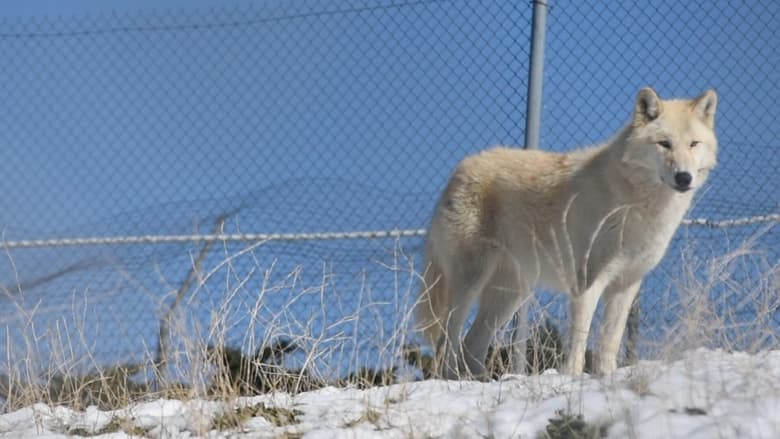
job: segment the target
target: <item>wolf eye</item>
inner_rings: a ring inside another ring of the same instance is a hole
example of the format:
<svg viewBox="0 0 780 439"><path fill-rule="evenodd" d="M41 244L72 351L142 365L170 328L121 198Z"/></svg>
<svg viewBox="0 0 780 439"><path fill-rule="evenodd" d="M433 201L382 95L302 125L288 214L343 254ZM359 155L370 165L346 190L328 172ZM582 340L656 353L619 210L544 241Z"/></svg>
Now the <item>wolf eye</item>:
<svg viewBox="0 0 780 439"><path fill-rule="evenodd" d="M698 141L693 141L690 143L690 147L693 148L697 146L700 142Z"/></svg>
<svg viewBox="0 0 780 439"><path fill-rule="evenodd" d="M657 143L664 148L669 149L671 149L672 146L670 141L666 140L661 140L663 141L658 141Z"/></svg>

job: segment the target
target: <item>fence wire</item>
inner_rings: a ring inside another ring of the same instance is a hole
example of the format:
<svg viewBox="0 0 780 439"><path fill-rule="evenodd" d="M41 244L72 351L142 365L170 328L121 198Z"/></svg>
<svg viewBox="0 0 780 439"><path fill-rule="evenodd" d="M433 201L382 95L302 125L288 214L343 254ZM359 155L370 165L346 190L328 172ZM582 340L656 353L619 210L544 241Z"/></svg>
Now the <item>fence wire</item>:
<svg viewBox="0 0 780 439"><path fill-rule="evenodd" d="M35 357L42 366L90 355L102 364L142 360L158 343L160 320L174 305L183 317L179 337L210 337L215 313L230 321L226 343L252 350L256 341L282 335L332 341L329 354L319 360L339 372L383 361L382 353L408 340L397 335L415 297L423 234L436 199L456 163L466 155L495 144L522 145L532 4L518 1L295 0L258 2L254 7L15 20L0 22L0 141L8 152L0 164L3 261L0 265L2 341L3 369ZM764 274L776 272L780 243L775 225L780 207L775 107L780 98L774 85L780 60L780 5L775 2L710 2L696 5L673 1L616 4L551 2L547 30L541 148L558 151L606 140L628 120L637 89L650 84L663 96L691 96L713 86L721 95L716 126L721 144L720 163L662 263L646 281L641 298L640 334L652 342L679 328L695 282L711 281L709 296L727 328L719 341L733 347L776 346L776 340L754 341L744 327L763 324L776 334L780 316L770 297L778 283ZM181 304L175 299L205 241L216 243L203 262L203 274ZM747 245L752 251L736 261L716 259ZM550 298L550 314L564 315L566 310ZM726 268L714 274L711 260Z"/></svg>

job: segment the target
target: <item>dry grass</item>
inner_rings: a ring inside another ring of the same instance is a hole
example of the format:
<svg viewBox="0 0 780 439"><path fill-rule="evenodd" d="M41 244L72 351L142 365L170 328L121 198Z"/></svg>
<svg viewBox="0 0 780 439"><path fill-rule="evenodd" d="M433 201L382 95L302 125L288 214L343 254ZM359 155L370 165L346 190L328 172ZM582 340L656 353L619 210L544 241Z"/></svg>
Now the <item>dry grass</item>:
<svg viewBox="0 0 780 439"><path fill-rule="evenodd" d="M64 433L69 435L86 437L99 436L112 433L120 432L120 431L132 436L145 437L149 434L149 429L139 427L129 419L120 417L113 417L107 424L98 430L92 431L86 429L82 427L70 427L65 429Z"/></svg>
<svg viewBox="0 0 780 439"><path fill-rule="evenodd" d="M254 405L239 407L232 410L229 410L217 415L212 421L211 428L218 430L231 430L241 428L242 424L248 420L257 417L261 417L278 427L293 425L298 423L297 416L304 414L298 410L267 406L263 403Z"/></svg>
<svg viewBox="0 0 780 439"><path fill-rule="evenodd" d="M232 253L224 246L221 260L211 267L204 263L203 252L192 257L192 268L187 277L188 289L171 284L161 299L152 291L146 292L160 303L161 344L145 345L138 361L114 366L98 359L94 331L88 329L87 295L75 294L65 319L50 315L25 303L23 292L4 290L6 299L15 305L22 332L7 340L5 356L0 362L0 394L3 411L10 411L39 402L81 410L93 405L104 410L123 408L136 401L158 398L233 400L237 397L270 393L298 393L329 386L365 388L397 382L397 369L405 363L398 347L406 341L407 331L395 331L377 343L377 367L368 367L355 357L349 361L353 366L343 364L355 353L343 351L343 343L363 344L356 333L351 339L340 336L334 328L345 327L372 316L366 310L376 306L367 287L357 292L366 305L334 321L328 321L330 303L324 296L330 291L332 274L323 269L320 281L304 286L300 267L282 276L277 275L273 264L264 268L253 252L262 242ZM208 322L193 321L186 309L218 284L225 286ZM295 308L297 303L313 299L319 302L319 307L303 320ZM270 313L267 304L270 297L289 293L285 307ZM416 278L409 274L408 291L395 291L411 301L416 294ZM246 328L243 340L232 339L237 315ZM251 260L255 268L244 270L235 265L238 259ZM399 313L402 325L410 326L411 314ZM258 288L252 292L252 302L245 301L250 283ZM44 316L49 326L42 331L37 322ZM130 283L134 281L128 273L122 273ZM399 254L398 263L407 260ZM403 271L407 268L383 267Z"/></svg>
<svg viewBox="0 0 780 439"><path fill-rule="evenodd" d="M93 405L105 410L126 407L133 402L158 398L205 399L233 402L241 396L277 393L294 394L328 386L367 388L433 376L435 360L416 344L416 339L407 328L412 327L412 302L416 299L419 277L412 258L396 247L391 264L382 267L396 274L394 297L390 304L397 312L393 323L382 320L387 304L376 300L366 279L357 279L361 284L356 311L345 313L334 321L324 317L334 315L329 297L333 273L323 269L320 282L304 286L300 270L278 277L274 266L264 267L252 254L253 246L235 253L224 252L222 260L211 268L193 259L193 266L204 266L195 272L192 290L183 295L174 285L166 298L176 297L174 305L161 307L169 342L165 349L149 345L135 363L106 365L93 354L95 343L84 326L84 310L74 305L76 328L66 328L55 318L45 332L36 326L38 309L16 301L16 311L25 324L22 336L7 342L4 361L0 361L0 394L5 400L3 410L9 411L39 402L82 410ZM779 347L777 326L780 309L780 264L754 248L754 241L747 241L743 247L707 261L685 256L683 274L674 281L679 297L668 296L662 312L672 313L675 324L661 339L639 340L641 356L665 360L677 359L683 351L702 346L735 350L755 351ZM531 330L526 353L527 373L539 373L562 364L565 333L559 332L560 322L542 317ZM237 429L248 418L262 416L277 426L294 424L300 412L258 404L225 411L211 422L214 429ZM225 286L208 322L192 322L184 308L217 282ZM509 350L499 342L489 355L488 365L492 378L498 378L508 370ZM377 333L384 337L378 340L361 340L359 332L342 332L339 327L360 327L366 319L388 325ZM368 366L353 352L345 350L344 345L374 347L373 367ZM285 307L270 314L266 303L272 295L291 292ZM296 304L314 298L320 307L303 316L295 310ZM639 374L631 381L639 395L649 395L645 379ZM238 316L243 319L245 337L237 342L232 337ZM233 265L240 258L254 259L255 270L240 270ZM378 423L378 414L368 407L364 416L354 422ZM106 434L116 427L127 432L130 427L120 417L104 429ZM746 319L734 310L751 310L753 319ZM249 284L254 284L251 303L245 300ZM12 304L19 295L7 293ZM180 297L194 298L187 304Z"/></svg>
<svg viewBox="0 0 780 439"><path fill-rule="evenodd" d="M780 261L771 259L770 253L757 246L757 240L771 229L764 229L728 253L705 259L697 256L691 251L683 253L681 276L673 280L677 297L666 296L660 303L658 312L670 316L673 322L660 340L643 340L653 358L668 360L678 359L683 351L700 347L752 353L780 346Z"/></svg>

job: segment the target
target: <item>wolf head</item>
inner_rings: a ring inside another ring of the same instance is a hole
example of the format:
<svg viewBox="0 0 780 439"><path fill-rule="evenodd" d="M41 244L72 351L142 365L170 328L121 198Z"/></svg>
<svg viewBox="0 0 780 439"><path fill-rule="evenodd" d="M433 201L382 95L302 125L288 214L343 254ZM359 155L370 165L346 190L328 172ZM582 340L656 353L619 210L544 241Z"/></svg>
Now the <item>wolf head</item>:
<svg viewBox="0 0 780 439"><path fill-rule="evenodd" d="M714 90L708 90L695 99L661 100L652 88L642 88L637 95L633 118L629 127L622 159L626 165L627 178L645 183L663 184L678 192L685 192L700 187L706 180L710 170L714 168L717 162L717 141L714 129L714 120L717 104L717 95Z"/></svg>

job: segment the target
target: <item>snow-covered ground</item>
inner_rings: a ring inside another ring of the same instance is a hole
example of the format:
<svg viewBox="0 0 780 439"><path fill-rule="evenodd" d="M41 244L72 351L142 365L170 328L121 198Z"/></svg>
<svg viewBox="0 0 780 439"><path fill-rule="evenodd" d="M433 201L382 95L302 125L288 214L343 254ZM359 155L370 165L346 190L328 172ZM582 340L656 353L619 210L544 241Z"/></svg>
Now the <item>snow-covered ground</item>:
<svg viewBox="0 0 780 439"><path fill-rule="evenodd" d="M780 438L780 351L763 352L755 355L701 349L689 352L680 360L669 363L645 361L609 376L572 378L550 371L540 376L507 376L496 382L450 382L434 380L406 383L366 390L329 388L296 395L279 394L240 398L233 404L200 400L157 400L137 403L125 409L105 412L92 408L82 412L39 404L0 416L0 438L28 437L51 438L82 436L121 438L136 435L171 438L206 437L404 438L451 437L537 438L562 413L579 414L596 432L600 428L609 438ZM225 413L236 414L239 407L251 407L237 428L223 421Z"/></svg>

